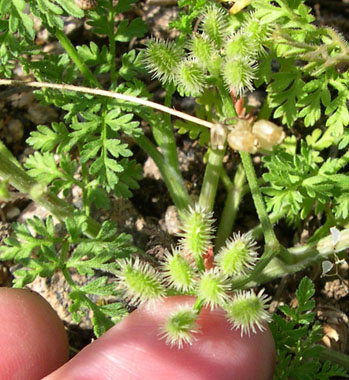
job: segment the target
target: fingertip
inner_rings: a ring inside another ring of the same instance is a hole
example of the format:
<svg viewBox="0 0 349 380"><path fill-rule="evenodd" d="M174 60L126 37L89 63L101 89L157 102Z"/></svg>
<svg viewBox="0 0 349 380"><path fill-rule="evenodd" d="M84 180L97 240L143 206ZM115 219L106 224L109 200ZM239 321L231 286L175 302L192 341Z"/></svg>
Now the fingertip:
<svg viewBox="0 0 349 380"><path fill-rule="evenodd" d="M36 293L28 290L8 288L1 287L0 293L0 379L13 380L37 380L42 378L59 367L68 360L69 352L68 338L62 322L46 300Z"/></svg>
<svg viewBox="0 0 349 380"><path fill-rule="evenodd" d="M225 380L272 380L275 356L275 349L271 332L267 327L264 332L241 338L239 331L232 330L226 318L223 310L219 309L212 311L205 309L201 312L199 322L201 332L193 344L184 346L181 350L166 345L164 341L159 339L159 327L166 319L170 313L180 305L187 304L192 305L195 301L194 297L178 296L168 298L154 307L141 307L111 329L100 338L88 346L65 365L49 376L44 380L106 380L111 378L115 380L134 380L138 379L147 380L210 380L214 379Z"/></svg>

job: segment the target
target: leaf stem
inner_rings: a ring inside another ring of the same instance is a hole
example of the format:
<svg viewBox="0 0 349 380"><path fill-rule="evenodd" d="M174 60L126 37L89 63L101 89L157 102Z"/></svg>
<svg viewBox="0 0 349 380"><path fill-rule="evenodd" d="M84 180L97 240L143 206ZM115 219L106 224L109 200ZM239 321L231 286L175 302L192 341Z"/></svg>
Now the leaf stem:
<svg viewBox="0 0 349 380"><path fill-rule="evenodd" d="M217 190L218 184L222 169L222 163L225 153L225 149L221 150L217 149L210 150L208 160L205 171L202 188L201 188L199 200L199 205L204 208L209 212L213 210L214 203Z"/></svg>
<svg viewBox="0 0 349 380"><path fill-rule="evenodd" d="M13 162L8 154L8 150L1 141L0 143L0 176L4 179L8 179L9 183L22 193L27 195L34 201L48 210L58 219L62 221L74 214L74 207L58 197L28 175L24 169ZM86 233L87 236L93 237L97 235L100 228L99 224L91 218L88 218L88 227Z"/></svg>
<svg viewBox="0 0 349 380"><path fill-rule="evenodd" d="M232 184L228 177L225 182L229 181L227 188L227 196L222 214L220 220L215 242L215 250L218 251L225 243L225 242L231 234L233 227L241 201L246 192L246 188L244 185L246 180L245 173L241 164L240 163L235 174L233 183ZM227 174L222 173L223 177Z"/></svg>
<svg viewBox="0 0 349 380"><path fill-rule="evenodd" d="M278 246L279 243L276 237L271 223L267 212L265 206L264 202L258 183L252 160L250 154L244 152L240 152L240 155L245 172L253 199L257 213L259 219L261 223L265 240L265 244L269 246Z"/></svg>
<svg viewBox="0 0 349 380"><path fill-rule="evenodd" d="M81 59L78 53L75 48L72 44L69 39L61 30L57 29L55 31L55 35L69 56L80 71L88 82L91 85L95 86L99 88L101 87L99 83L93 74L88 67Z"/></svg>
<svg viewBox="0 0 349 380"><path fill-rule="evenodd" d="M157 150L155 145L144 135L139 135L141 136L133 137L136 142L154 161L158 167L161 173L163 179L174 203L179 211L187 209L189 205L192 205L192 202L189 196L184 184L183 179L180 174L178 174L176 170L166 162L160 152Z"/></svg>

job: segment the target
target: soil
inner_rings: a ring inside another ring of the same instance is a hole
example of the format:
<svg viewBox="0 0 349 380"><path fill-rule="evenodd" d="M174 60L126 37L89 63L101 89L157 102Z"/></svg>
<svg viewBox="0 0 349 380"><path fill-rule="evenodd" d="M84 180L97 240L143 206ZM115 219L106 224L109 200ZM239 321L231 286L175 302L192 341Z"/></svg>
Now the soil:
<svg viewBox="0 0 349 380"><path fill-rule="evenodd" d="M157 259L162 256L165 249L175 244L178 230L178 217L156 166L137 147L133 146L134 155L143 166L144 177L140 183L140 187L129 200L112 199L113 206L109 214L95 215L100 221L109 218L118 222L125 232L132 234L135 244ZM271 310L275 310L279 304L295 304L295 291L302 277L307 274L314 282L316 287L317 316L324 329L324 344L331 348L349 354L348 338L349 294L348 287L340 278L348 278L348 263L343 263L338 267L340 276L321 277L321 267L315 266L303 272L276 280L266 285L266 291L273 299ZM50 106L43 106L35 98L32 92L25 89L9 88L0 90L0 137L16 156L21 160L33 151L24 143L30 132L39 124L47 124L60 119L60 111ZM72 355L90 342L93 337L90 315L86 315L78 326L73 322L67 310L70 303L68 296L69 287L58 272L51 279L40 278L27 286L42 294L51 304L65 323L71 341ZM44 219L48 215L46 211L12 188L10 201L0 203L0 242L11 234L11 223L16 222L23 222L34 215ZM181 166L187 187L193 197L198 196L202 180L204 150L196 143L188 140L186 136L177 136ZM177 12L176 2L163 0L162 5L155 5L155 1L139 2L129 16L135 17L141 16L149 25L152 35L164 38L172 38L175 32L168 30L168 21L174 18ZM312 0L306 3L312 6L320 24L333 26L349 40L349 0L338 1ZM278 237L285 246L293 246L296 241L304 241L311 232L311 223L304 229L296 232L282 220L275 228ZM66 31L74 43L82 44L97 38L89 32L88 26L82 22L67 18L66 23ZM251 197L245 196L236 224L243 233L258 224ZM17 267L12 263L1 263L0 268L0 286L11 286L13 270ZM38 43L44 44L47 51L61 51L58 43L51 41L45 31L41 30L39 36ZM176 108L189 112L193 109L193 103L187 99L178 98ZM159 85L149 84L157 97L157 101L162 102L163 93ZM87 280L75 273L75 280L82 284ZM219 213L223 202L218 198L215 212ZM23 73L17 68L16 75L20 78ZM74 201L79 202L78 192ZM255 160L258 167L258 156Z"/></svg>

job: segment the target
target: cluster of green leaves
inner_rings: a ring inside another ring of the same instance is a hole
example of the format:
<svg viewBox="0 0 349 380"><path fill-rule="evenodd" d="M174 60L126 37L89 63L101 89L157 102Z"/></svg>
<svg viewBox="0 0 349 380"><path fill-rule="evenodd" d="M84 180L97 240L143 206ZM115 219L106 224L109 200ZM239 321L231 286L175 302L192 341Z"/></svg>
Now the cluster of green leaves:
<svg viewBox="0 0 349 380"><path fill-rule="evenodd" d="M63 30L64 24L63 20L61 16L69 14L75 17L80 18L84 16L84 12L72 1L68 0L58 0L54 2L47 0L39 1L10 0L12 1L2 1L0 5L0 14L1 18L0 25L0 76L12 77L12 72L16 62L20 62L24 67L28 68L27 59L28 55L39 54L41 50L35 45L34 41L36 34L32 15L39 17L42 21L43 25L53 32L55 28ZM27 5L30 8L31 14L26 11Z"/></svg>
<svg viewBox="0 0 349 380"><path fill-rule="evenodd" d="M298 118L302 118L306 127L315 125L320 119L323 114L328 115L326 126L331 129L333 135L338 136L343 133L343 128L349 124L349 114L346 104L349 94L348 86L349 76L348 69L341 73L340 66L348 62L349 46L347 42L340 34L327 27L316 27L313 23L315 19L311 12L311 8L305 5L303 0L289 2L285 0L272 1L268 0L258 0L251 3L255 10L255 16L263 23L273 23L273 34L268 46L270 50L260 66L258 75L257 84L266 83L268 94L268 104L270 108L275 108L273 118L281 118L283 124L292 126ZM274 58L280 66L277 72L272 72L271 62ZM295 64L300 61L304 64Z"/></svg>
<svg viewBox="0 0 349 380"><path fill-rule="evenodd" d="M327 233L330 226L340 221L348 219L349 185L349 177L347 173L341 172L348 162L349 158L347 152L337 158L328 157L325 161L316 148L316 144L322 135L314 132L306 141L301 141L298 153L296 140L291 138L286 141L287 149L279 148L275 154L263 158L264 164L268 171L262 176L269 185L261 189L266 195L266 202L269 210L285 215L290 222L297 223L309 216L312 211L316 213L324 213L329 220L321 234L321 238Z"/></svg>
<svg viewBox="0 0 349 380"><path fill-rule="evenodd" d="M44 277L50 277L57 271L61 271L72 289L68 296L74 301L70 309L76 323L80 320L84 308L92 309L93 314L93 321L95 333L98 337L109 328L126 313L120 302L108 303L104 305L98 305L91 301L91 295L101 297L120 296L115 283L110 282L107 276L101 276L100 272L115 271L118 266L114 261L118 258L125 257L134 251L129 244L130 236L123 233L119 234L114 224L106 221L95 238L87 238L84 234L86 230L86 216L77 214L65 221L63 230L61 224L55 224L53 218L49 217L45 222L37 218L28 220L28 226L18 223L14 225L14 235L6 240L0 251L2 260L11 260L22 266L14 272L15 278L14 287L22 287L34 281L37 276ZM71 275L76 269L81 275L85 275L90 279L86 285L81 286L73 282Z"/></svg>
<svg viewBox="0 0 349 380"><path fill-rule="evenodd" d="M294 309L287 305L280 306L279 308L284 315L284 317L276 313L273 315L273 319L270 325L276 345L277 353L277 362L274 375L274 380L286 380L290 379L299 380L326 380L338 376L348 377L346 371L340 367L328 361L320 362L320 354L324 347L319 344L322 337L322 330L321 325L317 322L314 323L314 312L315 302L312 298L314 294L314 285L308 277L304 277L300 283L296 293L297 307Z"/></svg>
<svg viewBox="0 0 349 380"><path fill-rule="evenodd" d="M199 17L202 12L207 5L207 0L178 0L178 8L186 8L180 12L176 20L174 20L170 23L170 27L171 27L181 32L181 39L188 35L192 34L192 27L193 23L197 17Z"/></svg>
<svg viewBox="0 0 349 380"><path fill-rule="evenodd" d="M121 142L121 134L125 133L133 136L139 134L138 122L132 121L133 115L124 113L125 108L113 101L70 93L61 94L54 90L37 91L37 96L47 104L53 104L66 111L65 124L61 123L50 126L38 126L38 131L32 133L27 142L40 152L29 158L27 166L36 179L47 184L54 181L56 190L66 190L71 183L79 184L73 178L76 170L81 170L83 179L81 184L86 190L85 200L96 200L96 206L108 206L106 192L112 191L118 195L129 197L138 186L137 181L140 177L140 168L130 159L132 153L126 144ZM56 54L45 53L35 46L35 54L42 54L41 60L33 60L33 53L28 57L28 46L33 46L35 33L32 16L40 17L43 26L64 43L60 34L64 27L62 16L69 15L80 18L84 16L84 12L72 1L68 0L38 2L33 0L29 2L30 15L25 10L25 2L17 0L2 3L0 14L5 21L8 17L8 24L4 24L0 52L2 46L7 46L6 54L16 54L11 57L0 58L4 68L0 75L12 72L14 62L21 64L26 72L34 73L37 79L46 81L72 83L77 80L80 72L77 65L72 65L68 53ZM128 51L123 57L117 72L115 57L115 42L128 42L134 37L142 37L146 30L145 24L138 18L130 22L126 18L115 29L114 20L115 16L130 9L135 0L124 0L113 6L113 0L101 0L96 11L91 11L86 15L94 33L105 36L110 41L110 49L105 44L100 50L95 43L76 47L81 62L92 68L94 77L107 72L111 75L111 87L117 91L140 97L144 86L138 81L125 82L141 67L134 51ZM78 151L79 158L74 167L69 164L68 154ZM9 41L14 34L24 49L15 50ZM60 168L54 163L53 153L62 154ZM46 158L51 165L45 167Z"/></svg>
<svg viewBox="0 0 349 380"><path fill-rule="evenodd" d="M1 260L12 260L23 267L15 272L15 286L21 287L35 280L36 276L49 277L57 270L62 271L71 288L70 296L74 302L71 309L74 318L78 322L84 308L92 309L95 332L98 337L125 313L120 303L96 305L90 296L118 296L114 283L110 285L107 277L98 277L96 271L116 270L115 258L128 256L134 250L130 244L130 237L124 234L119 235L117 230L109 221L103 224L97 236L86 237L86 221L91 212L91 207L110 208L110 194L127 198L132 195L132 190L137 189L142 169L132 158L133 154L123 136L138 137L142 132L137 121L133 120L136 108L114 100L68 92L61 93L53 90L38 90L35 95L45 104L51 104L62 109L65 121L39 126L26 141L37 151L26 159L24 164L28 174L41 185L40 191L61 194L67 199L72 199L72 190L77 186L82 193L82 202L75 214L63 221L61 228L63 232L57 233L51 216L45 223L36 218L28 221L28 225L15 224L14 229L15 233L1 248ZM110 89L133 96L145 95L145 85L133 77L141 70L140 59L134 49L124 53L119 64L116 59L116 47L136 37L143 37L147 28L139 17L131 21L125 18L115 26L115 20L118 15L131 9L136 0L121 0L114 4L112 0L99 0L97 9L85 13L72 0L38 1L11 0L0 4L0 77L12 77L14 66L19 65L38 80L56 83L74 83L81 81L80 74L84 72L86 84L100 88L99 76L109 74ZM93 32L106 40L101 48L94 43L73 47L64 32L64 15L79 18L85 17ZM44 52L35 42L37 30L34 26L34 15L41 20L41 27L47 29L51 35L59 40L66 51L60 54ZM89 278L97 276L85 286L79 286L71 279L71 272L76 270Z"/></svg>

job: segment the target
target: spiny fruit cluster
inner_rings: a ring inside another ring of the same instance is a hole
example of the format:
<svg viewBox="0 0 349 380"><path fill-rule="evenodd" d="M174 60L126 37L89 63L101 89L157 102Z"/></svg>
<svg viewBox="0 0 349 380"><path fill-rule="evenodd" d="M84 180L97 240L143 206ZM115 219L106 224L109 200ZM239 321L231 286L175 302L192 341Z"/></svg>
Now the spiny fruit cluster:
<svg viewBox="0 0 349 380"><path fill-rule="evenodd" d="M164 84L174 83L181 94L188 96L200 96L205 89L223 81L228 90L240 95L246 90L252 90L257 66L257 59L265 50L264 46L270 35L270 27L262 23L252 15L248 15L238 30L225 8L211 4L206 9L201 18L197 33L194 33L192 37L181 43L177 42L167 42L153 39L148 42L145 58L145 63L150 72Z"/></svg>
<svg viewBox="0 0 349 380"><path fill-rule="evenodd" d="M263 323L270 321L270 316L266 310L269 299L261 290L257 296L251 291L245 292L231 288L230 278L247 274L252 270L257 260L256 243L250 234L234 234L210 261L206 252L212 252L213 224L212 214L207 212L198 205L181 214L182 228L179 245L170 252L167 252L159 269L155 269L149 264L141 261L138 257L134 260L128 259L119 261L120 269L116 274L119 280L119 285L128 300L133 304L150 303L166 296L167 292L171 290L178 294L191 294L197 296L197 301L193 307L182 308L175 312L161 329L163 336L169 344L181 347L186 343L190 343L194 340L199 328L196 321L203 306L213 309L219 307L224 309L233 328L240 329L242 334L263 330Z"/></svg>

